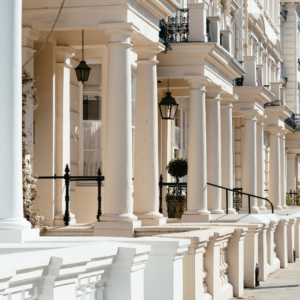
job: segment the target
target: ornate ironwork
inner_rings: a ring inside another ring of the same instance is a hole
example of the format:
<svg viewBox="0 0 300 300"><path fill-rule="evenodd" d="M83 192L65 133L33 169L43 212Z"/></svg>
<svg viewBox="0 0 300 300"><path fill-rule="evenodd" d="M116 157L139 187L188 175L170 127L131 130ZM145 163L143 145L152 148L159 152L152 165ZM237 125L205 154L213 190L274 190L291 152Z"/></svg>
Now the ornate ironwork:
<svg viewBox="0 0 300 300"><path fill-rule="evenodd" d="M291 114L293 115L285 120L285 124L293 131L295 132L296 131L300 131L300 114Z"/></svg>
<svg viewBox="0 0 300 300"><path fill-rule="evenodd" d="M168 219L169 218L181 218L182 214L187 210L187 183L179 183L178 177L176 180L176 183L165 183L164 184L162 174L160 177L159 185L160 189L159 200L159 212L163 214L162 205L162 192L163 186L167 186L167 193L165 197L167 208Z"/></svg>
<svg viewBox="0 0 300 300"><path fill-rule="evenodd" d="M181 43L188 42L189 28L189 9L184 8L186 9L179 9L175 14L173 17L168 17L167 23L164 19L160 20L159 26L161 30L160 31L159 36L164 42L165 47L165 51L163 52L167 53L168 50L172 50L171 45L171 43Z"/></svg>
<svg viewBox="0 0 300 300"><path fill-rule="evenodd" d="M259 267L257 263L256 262L255 273L255 287L256 287L260 285L259 280Z"/></svg>
<svg viewBox="0 0 300 300"><path fill-rule="evenodd" d="M243 86L244 78L243 74L241 78L236 78L234 81L234 86Z"/></svg>
<svg viewBox="0 0 300 300"><path fill-rule="evenodd" d="M264 104L264 108L268 107L277 106L281 106L281 101L280 100L277 100L267 103Z"/></svg>
<svg viewBox="0 0 300 300"><path fill-rule="evenodd" d="M242 206L242 188L235 188L233 193L233 207L239 214L240 209Z"/></svg>
<svg viewBox="0 0 300 300"><path fill-rule="evenodd" d="M102 181L104 181L105 177L103 176L100 167L98 170L97 176L71 176L70 173L70 169L67 163L65 170L65 172L64 176L56 176L56 174L53 175L55 176L41 176L37 178L40 179L53 179L55 180L60 179L64 179L65 181L66 190L65 201L66 202L64 218L63 218L65 226L69 226L71 219L69 206L70 208L70 182L73 181L97 181L98 185L98 204L97 215L96 217L99 222L102 214L101 204L102 200L101 191Z"/></svg>
<svg viewBox="0 0 300 300"><path fill-rule="evenodd" d="M300 193L295 191L293 193L292 191L291 189L289 193L287 193L286 202L286 204L289 206L300 206Z"/></svg>
<svg viewBox="0 0 300 300"><path fill-rule="evenodd" d="M174 14L176 15L172 17L168 17L168 34L170 42L171 43L181 43L188 42L189 28L189 9L180 9Z"/></svg>
<svg viewBox="0 0 300 300"><path fill-rule="evenodd" d="M159 26L161 30L160 31L159 36L164 42L165 49L164 53L167 53L168 50L172 50L170 43L168 32L168 28L166 23L164 19L163 19L161 20L160 21Z"/></svg>
<svg viewBox="0 0 300 300"><path fill-rule="evenodd" d="M206 21L206 32L207 42L211 42L210 29L210 21L208 18Z"/></svg>
<svg viewBox="0 0 300 300"><path fill-rule="evenodd" d="M220 33L220 45L223 46L223 35L224 34Z"/></svg>

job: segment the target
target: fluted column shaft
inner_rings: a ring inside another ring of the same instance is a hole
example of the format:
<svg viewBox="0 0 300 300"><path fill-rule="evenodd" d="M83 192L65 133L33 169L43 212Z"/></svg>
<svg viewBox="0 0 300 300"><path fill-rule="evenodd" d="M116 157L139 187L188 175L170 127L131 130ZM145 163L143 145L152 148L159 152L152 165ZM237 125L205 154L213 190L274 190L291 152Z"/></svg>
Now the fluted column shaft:
<svg viewBox="0 0 300 300"><path fill-rule="evenodd" d="M130 42L130 38L134 31L129 24L118 24L121 28L114 28L117 24L103 24L99 27L109 36L108 53L108 73L106 127L106 143L105 188L104 214L101 218L101 221L129 221L136 221L137 217L133 214L132 181L132 123L131 100L131 65L130 60L132 44Z"/></svg>
<svg viewBox="0 0 300 300"><path fill-rule="evenodd" d="M257 195L261 197L264 197L264 175L265 177L264 167L265 163L264 158L264 119L262 118L258 118L257 125L257 177ZM261 210L265 210L266 208L266 201L258 199L258 205Z"/></svg>
<svg viewBox="0 0 300 300"><path fill-rule="evenodd" d="M218 92L216 95L212 97L206 98L206 118L207 142L207 179L209 183L215 184L221 186L222 182L221 181L221 130L220 102L220 96ZM220 214L224 212L222 209L222 193L221 189L212 186L208 186L208 208L212 213L216 214Z"/></svg>
<svg viewBox="0 0 300 300"><path fill-rule="evenodd" d="M269 199L273 204L275 209L282 209L281 200L281 176L280 171L281 173L280 166L280 133L281 127L275 126L271 126L269 127L270 135L270 166L269 193Z"/></svg>
<svg viewBox="0 0 300 300"><path fill-rule="evenodd" d="M222 162L221 171L221 176L222 174L221 180L222 186L227 187L231 189L233 188L233 145L232 140L233 136L232 127L232 103L229 101L223 101L222 99L221 104L221 164ZM231 192L228 193L228 213L234 213L235 211L233 208L233 196ZM222 208L225 212L226 208L226 192L224 189L222 192Z"/></svg>
<svg viewBox="0 0 300 300"><path fill-rule="evenodd" d="M256 142L257 144L256 135L256 121L257 123L256 115L256 111L243 112L245 116L244 143L243 152L242 177L242 182L243 192L245 192L253 195L257 195L257 157ZM250 205L252 212L257 212L259 209L257 205L257 198L251 197ZM242 210L248 211L248 197L243 197L243 205Z"/></svg>
<svg viewBox="0 0 300 300"><path fill-rule="evenodd" d="M280 166L280 170L281 180L280 179L281 185L281 198L282 208L287 210L286 199L286 157L285 142L286 138L285 136L286 132L284 129L282 132L281 130L280 145L280 162L281 162Z"/></svg>
<svg viewBox="0 0 300 300"><path fill-rule="evenodd" d="M149 225L149 221L153 220L162 219L163 215L159 213L158 190L158 126L157 91L157 66L156 54L160 51L156 48L148 47L137 47L133 50L138 54L137 69L137 82L136 105L135 133L134 170L135 177L134 184L134 213L140 220L149 219L147 225Z"/></svg>
<svg viewBox="0 0 300 300"><path fill-rule="evenodd" d="M210 213L207 209L207 171L206 126L206 115L205 94L206 92L202 77L194 76L184 78L189 82L191 87L190 90L190 103L189 126L189 140L188 155L189 159L188 190L188 208L182 217L182 221L209 220L209 215Z"/></svg>
<svg viewBox="0 0 300 300"><path fill-rule="evenodd" d="M23 212L22 167L22 84L21 80L22 60L21 46L22 36L22 0L12 0L10 1L1 1L0 6L0 33L1 37L0 46L2 57L2 66L5 71L0 73L1 100L0 123L2 129L1 136L2 145L0 159L0 188L1 192L0 205L0 230L18 229L29 229L32 225L24 219Z"/></svg>

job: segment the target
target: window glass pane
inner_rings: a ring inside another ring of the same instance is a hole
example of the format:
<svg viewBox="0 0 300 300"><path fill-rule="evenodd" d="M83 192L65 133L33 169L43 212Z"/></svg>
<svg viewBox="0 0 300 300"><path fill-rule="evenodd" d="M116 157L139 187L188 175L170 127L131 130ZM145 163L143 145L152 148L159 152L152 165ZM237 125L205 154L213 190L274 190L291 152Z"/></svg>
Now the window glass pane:
<svg viewBox="0 0 300 300"><path fill-rule="evenodd" d="M132 126L135 126L135 109L136 101L132 100Z"/></svg>
<svg viewBox="0 0 300 300"><path fill-rule="evenodd" d="M186 124L186 113L187 112L183 111L183 117L182 124L183 130L185 130Z"/></svg>
<svg viewBox="0 0 300 300"><path fill-rule="evenodd" d="M134 179L134 155L135 139L135 128L132 128L132 175Z"/></svg>
<svg viewBox="0 0 300 300"><path fill-rule="evenodd" d="M84 95L83 96L83 120L101 120L101 98L99 95L95 94L86 94Z"/></svg>
<svg viewBox="0 0 300 300"><path fill-rule="evenodd" d="M99 151L102 147L101 140L101 122L84 122L84 149L99 149Z"/></svg>
<svg viewBox="0 0 300 300"><path fill-rule="evenodd" d="M175 146L176 148L180 148L180 129L175 127Z"/></svg>
<svg viewBox="0 0 300 300"><path fill-rule="evenodd" d="M100 169L102 164L101 159L101 151L84 151L84 158L83 175L86 176L92 176L97 175L97 173L100 166Z"/></svg>
<svg viewBox="0 0 300 300"><path fill-rule="evenodd" d="M175 127L181 128L180 127L180 110L178 109L176 113L175 120Z"/></svg>

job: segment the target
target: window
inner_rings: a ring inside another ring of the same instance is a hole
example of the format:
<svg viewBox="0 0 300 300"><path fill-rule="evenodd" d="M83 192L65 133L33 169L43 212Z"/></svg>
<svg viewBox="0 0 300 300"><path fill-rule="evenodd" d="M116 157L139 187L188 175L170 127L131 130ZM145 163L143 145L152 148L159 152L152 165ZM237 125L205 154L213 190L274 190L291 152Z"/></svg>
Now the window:
<svg viewBox="0 0 300 300"><path fill-rule="evenodd" d="M89 81L84 83L83 88L82 105L81 134L81 148L82 176L96 176L99 168L102 168L102 112L101 75L102 71L101 64L90 64L91 70ZM95 184L95 182L88 182L88 184Z"/></svg>
<svg viewBox="0 0 300 300"><path fill-rule="evenodd" d="M92 176L97 174L98 170L102 165L102 138L101 105L101 97L99 94L91 93L92 94L85 93L83 96L83 176Z"/></svg>
<svg viewBox="0 0 300 300"><path fill-rule="evenodd" d="M185 158L187 154L186 149L186 111L182 110L183 109L178 109L175 118L175 134L174 153L174 157L181 158Z"/></svg>

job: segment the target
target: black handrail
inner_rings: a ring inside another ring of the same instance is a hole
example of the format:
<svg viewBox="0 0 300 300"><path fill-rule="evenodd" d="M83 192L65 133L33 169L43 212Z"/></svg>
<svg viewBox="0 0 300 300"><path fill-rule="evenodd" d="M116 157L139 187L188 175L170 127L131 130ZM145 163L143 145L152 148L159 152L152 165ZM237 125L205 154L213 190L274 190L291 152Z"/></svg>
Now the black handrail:
<svg viewBox="0 0 300 300"><path fill-rule="evenodd" d="M265 198L258 196L242 192L239 192L239 194L248 196L248 204L249 214L251 214L251 210L250 199L251 197L255 197L255 198L264 200L270 203L272 211L272 214L274 214L274 210L273 205L271 201ZM209 183L207 183L208 185L220 188L226 190L226 212L228 215L228 191L236 192L232 189L231 189L217 185Z"/></svg>
<svg viewBox="0 0 300 300"><path fill-rule="evenodd" d="M98 170L97 176L71 176L70 173L70 169L67 163L65 170L65 175L63 176L56 176L56 174L53 175L55 176L41 176L37 178L40 179L55 179L53 180L61 179L65 179L66 191L65 199L66 205L64 218L64 222L65 226L68 226L70 221L69 205L70 199L70 182L73 181L97 181L98 185L98 207L96 219L100 222L100 217L102 214L101 204L102 200L101 189L102 183L105 179L104 175L103 177L100 167Z"/></svg>

